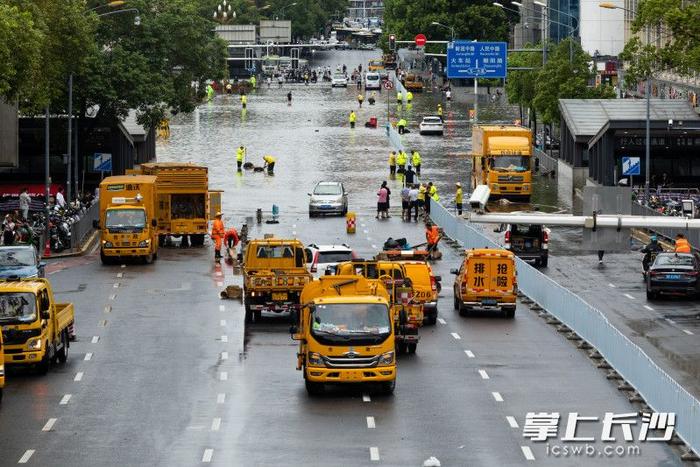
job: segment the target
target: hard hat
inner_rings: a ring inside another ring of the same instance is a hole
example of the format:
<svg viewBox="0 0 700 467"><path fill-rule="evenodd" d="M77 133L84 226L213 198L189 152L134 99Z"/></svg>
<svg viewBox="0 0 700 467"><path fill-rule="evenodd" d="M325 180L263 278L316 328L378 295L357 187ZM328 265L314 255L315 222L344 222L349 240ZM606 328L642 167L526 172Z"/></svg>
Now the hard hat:
<svg viewBox="0 0 700 467"><path fill-rule="evenodd" d="M216 213L215 217L222 217L222 213L220 211Z"/></svg>
<svg viewBox="0 0 700 467"><path fill-rule="evenodd" d="M461 187L461 183L459 182L457 182L456 185L457 187Z"/></svg>

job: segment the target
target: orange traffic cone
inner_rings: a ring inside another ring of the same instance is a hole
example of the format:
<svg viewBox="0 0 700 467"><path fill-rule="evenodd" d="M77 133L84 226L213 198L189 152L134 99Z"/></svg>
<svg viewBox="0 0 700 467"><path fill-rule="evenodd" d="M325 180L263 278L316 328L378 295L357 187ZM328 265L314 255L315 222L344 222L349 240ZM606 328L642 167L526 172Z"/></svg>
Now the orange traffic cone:
<svg viewBox="0 0 700 467"><path fill-rule="evenodd" d="M50 243L50 239L47 238L45 245L45 248L43 253L43 257L50 257L51 255Z"/></svg>

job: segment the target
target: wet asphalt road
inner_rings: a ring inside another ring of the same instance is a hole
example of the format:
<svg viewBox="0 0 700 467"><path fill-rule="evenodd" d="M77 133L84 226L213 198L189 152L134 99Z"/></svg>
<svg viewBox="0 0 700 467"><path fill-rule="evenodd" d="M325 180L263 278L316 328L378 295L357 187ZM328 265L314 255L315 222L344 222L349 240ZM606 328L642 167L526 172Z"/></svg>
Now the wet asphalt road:
<svg viewBox="0 0 700 467"><path fill-rule="evenodd" d="M521 435L526 412L561 412L560 438L569 412L601 417L607 412L623 413L637 410L573 344L521 304L513 321L487 315L463 318L453 310L450 269L460 264L459 252L446 247L434 271L443 278L438 325L422 328L417 355L400 357L396 395L382 398L361 389L332 390L324 397L309 398L295 366L296 345L289 339L287 320L274 315L244 329L242 304L217 298L222 285L241 283L230 266L214 266L210 244L198 250L163 249L154 265L101 266L97 255L55 263L51 277L60 301L74 302L79 340L71 347L69 361L45 376L11 373L0 413L0 465L13 465L26 456L30 465L186 466L193 465L419 465L433 455L445 466L490 465L680 465L677 449L659 443L640 443L640 457L557 457L546 454L546 444L532 442ZM225 221L238 226L259 207L269 216L272 204L280 205L280 225L252 225L252 238L271 232L281 236L296 235L306 243L348 242L361 256L371 257L388 236L405 237L414 245L424 240L421 226L402 222L395 208L391 220L374 220L375 192L385 175L388 144L381 130L348 129L347 112L355 106L354 91L320 86L293 86L293 106L286 106L286 89L263 89L251 97L245 117L237 100L222 95L193 115L178 117L171 126L171 139L158 145L159 160L190 160L210 166L212 187L224 190ZM465 136L440 142L411 133L411 143L423 148L424 178L437 180L442 188L466 177L466 160L453 154L463 151ZM344 218L307 218L307 192L321 179L342 179L350 192L351 209L358 212L358 234L346 235ZM235 146L248 145L249 160L261 165L262 155L269 152L278 158L275 176L235 171ZM601 423L579 424L579 435L600 437ZM340 54L350 64L368 58L355 52ZM357 119L362 123L373 112L364 106ZM390 181L395 207L400 182ZM433 108L420 96L414 110ZM595 441L596 452L605 445Z"/></svg>

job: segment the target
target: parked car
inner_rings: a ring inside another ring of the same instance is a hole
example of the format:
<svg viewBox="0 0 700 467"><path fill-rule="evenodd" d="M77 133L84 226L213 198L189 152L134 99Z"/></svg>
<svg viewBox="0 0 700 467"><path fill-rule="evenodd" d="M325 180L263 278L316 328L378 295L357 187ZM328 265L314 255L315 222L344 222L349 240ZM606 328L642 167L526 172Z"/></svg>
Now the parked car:
<svg viewBox="0 0 700 467"><path fill-rule="evenodd" d="M307 193L310 197L309 204L309 216L313 217L320 214L335 214L343 216L348 212L348 194L345 190L342 182L322 181L316 185L312 193Z"/></svg>
<svg viewBox="0 0 700 467"><path fill-rule="evenodd" d="M348 85L348 80L347 76L341 73L335 73L332 77L331 83L332 87L347 87Z"/></svg>
<svg viewBox="0 0 700 467"><path fill-rule="evenodd" d="M45 278L45 263L41 261L36 249L33 245L16 245L14 246L4 246L0 247L0 278L16 277L23 278Z"/></svg>
<svg viewBox="0 0 700 467"><path fill-rule="evenodd" d="M526 261L533 261L536 266L547 267L548 263L548 253L550 233L550 229L542 225L516 224L508 224L505 231L504 238L504 248L511 251L517 256Z"/></svg>
<svg viewBox="0 0 700 467"><path fill-rule="evenodd" d="M421 135L443 135L443 123L442 119L438 116L425 116L422 120L419 126L419 131Z"/></svg>
<svg viewBox="0 0 700 467"><path fill-rule="evenodd" d="M381 90L381 77L379 73L373 72L372 73L368 72L365 76L365 90Z"/></svg>
<svg viewBox="0 0 700 467"><path fill-rule="evenodd" d="M312 244L307 246L307 266L312 274L316 277L325 274L327 269L331 268L329 272L332 274L336 273L334 269L338 263L352 260L357 258L354 252L347 244L335 245L318 245Z"/></svg>
<svg viewBox="0 0 700 467"><path fill-rule="evenodd" d="M697 280L700 273L700 263L696 255L689 253L683 253L665 252L658 254L649 269L646 280L646 291L647 299L654 299L661 295L689 296L693 297L700 294L700 281Z"/></svg>

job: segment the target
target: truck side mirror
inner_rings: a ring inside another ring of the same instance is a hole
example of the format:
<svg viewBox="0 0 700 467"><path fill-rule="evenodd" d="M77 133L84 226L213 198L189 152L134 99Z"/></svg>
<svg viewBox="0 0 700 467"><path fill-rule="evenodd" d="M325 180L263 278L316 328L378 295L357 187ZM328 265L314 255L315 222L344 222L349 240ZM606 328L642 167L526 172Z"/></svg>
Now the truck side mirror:
<svg viewBox="0 0 700 467"><path fill-rule="evenodd" d="M442 281L442 277L438 275L439 276L434 276L436 282L440 282Z"/></svg>
<svg viewBox="0 0 700 467"><path fill-rule="evenodd" d="M99 220L95 219L92 223L94 229L100 229L100 227Z"/></svg>
<svg viewBox="0 0 700 467"><path fill-rule="evenodd" d="M458 269L450 269L450 274L456 275L460 274L459 273Z"/></svg>
<svg viewBox="0 0 700 467"><path fill-rule="evenodd" d="M151 223L152 227L156 228L158 224L156 219L152 219Z"/></svg>
<svg viewBox="0 0 700 467"><path fill-rule="evenodd" d="M41 319L46 320L50 319L50 314L49 310L44 310L40 312L40 315Z"/></svg>
<svg viewBox="0 0 700 467"><path fill-rule="evenodd" d="M399 311L399 325L403 326L404 325L407 323L407 315L405 310L403 309Z"/></svg>

